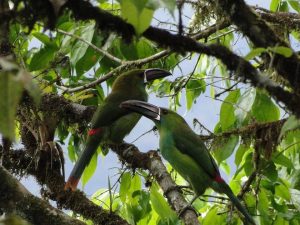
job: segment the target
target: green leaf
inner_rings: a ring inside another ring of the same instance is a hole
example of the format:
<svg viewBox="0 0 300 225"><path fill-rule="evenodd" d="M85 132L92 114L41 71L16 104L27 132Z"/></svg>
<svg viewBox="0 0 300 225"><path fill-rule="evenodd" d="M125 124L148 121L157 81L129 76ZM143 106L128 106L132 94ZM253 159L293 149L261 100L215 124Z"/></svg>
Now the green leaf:
<svg viewBox="0 0 300 225"><path fill-rule="evenodd" d="M281 139L283 136L284 135L289 131L294 130L300 128L300 120L299 120L293 115L289 117L282 127L281 130L278 140L282 140Z"/></svg>
<svg viewBox="0 0 300 225"><path fill-rule="evenodd" d="M143 38L140 38L136 44L136 49L138 57L139 58L143 58L153 55L151 54L155 54L155 47L152 43L147 40ZM167 59L168 61L170 57L171 61L174 57L174 53L172 58L170 55Z"/></svg>
<svg viewBox="0 0 300 225"><path fill-rule="evenodd" d="M270 216L268 210L265 210L269 208L269 204L270 200L268 197L267 193L262 187L258 193L258 200L259 204L257 204L257 207L260 215L260 219L261 223L259 224L266 224L264 225L271 224L272 224L270 220Z"/></svg>
<svg viewBox="0 0 300 225"><path fill-rule="evenodd" d="M34 71L44 69L48 67L51 60L53 60L55 54L57 50L57 48L50 45L46 45L46 46L41 48L38 52L34 54L31 60L29 65L29 69L30 71Z"/></svg>
<svg viewBox="0 0 300 225"><path fill-rule="evenodd" d="M281 1L282 0L272 0L270 4L270 10L274 12L276 12L278 8Z"/></svg>
<svg viewBox="0 0 300 225"><path fill-rule="evenodd" d="M291 177L291 187L295 189L300 190L300 169L298 169L294 171Z"/></svg>
<svg viewBox="0 0 300 225"><path fill-rule="evenodd" d="M121 14L124 19L134 27L137 34L140 34L144 32L150 25L153 16L154 10L151 9L146 7L147 0L122 0L121 3Z"/></svg>
<svg viewBox="0 0 300 225"><path fill-rule="evenodd" d="M78 61L85 55L87 50L89 46L85 43L78 39L72 48L70 55L70 62L73 67L75 67ZM91 42L94 35L95 25L95 23L93 22L89 22L91 23L85 25L80 31L78 35L82 38L88 42Z"/></svg>
<svg viewBox="0 0 300 225"><path fill-rule="evenodd" d="M234 112L235 110L234 105L237 101L240 96L240 90L233 90L235 91L231 91L225 99L221 106L220 115L220 119L222 130L223 131L225 131L233 127L235 123L236 119Z"/></svg>
<svg viewBox="0 0 300 225"><path fill-rule="evenodd" d="M219 224L219 225L223 224L224 220L224 216L218 215L218 208L215 206L213 206L208 212L204 218L202 224L205 225Z"/></svg>
<svg viewBox="0 0 300 225"><path fill-rule="evenodd" d="M243 166L244 168L245 174L248 176L252 173L254 169L253 166L252 157L253 159L253 154L254 153L250 152L245 156L245 162Z"/></svg>
<svg viewBox="0 0 300 225"><path fill-rule="evenodd" d="M131 179L130 187L131 188L127 189L127 193L128 201L132 204L136 204L138 203L138 199L134 198L133 193L137 191L140 191L141 189L141 179L139 175L135 174Z"/></svg>
<svg viewBox="0 0 300 225"><path fill-rule="evenodd" d="M252 49L244 58L247 60L250 60L256 57L257 55L258 57L261 53L266 52L266 49L264 48L256 48Z"/></svg>
<svg viewBox="0 0 300 225"><path fill-rule="evenodd" d="M277 46L272 48L270 47L267 49L270 50L275 53L282 55L285 57L290 57L293 53L292 49L291 49L288 47L281 46Z"/></svg>
<svg viewBox="0 0 300 225"><path fill-rule="evenodd" d="M249 146L244 145L246 144L241 144L237 150L236 152L235 159L235 163L237 167L239 166L246 151L248 150Z"/></svg>
<svg viewBox="0 0 300 225"><path fill-rule="evenodd" d="M82 185L85 186L86 184L90 179L93 175L97 167L97 162L98 154L95 153L90 161L88 165L85 169L82 176Z"/></svg>
<svg viewBox="0 0 300 225"><path fill-rule="evenodd" d="M174 12L176 5L176 1L174 0L149 0L148 4L149 6L150 7L154 9L154 10L160 7L165 8L167 9L172 16L174 16Z"/></svg>
<svg viewBox="0 0 300 225"><path fill-rule="evenodd" d="M242 125L245 120L250 112L256 97L256 89L254 88L250 88L244 92L239 98L236 104L236 108L234 112L235 115L239 125Z"/></svg>
<svg viewBox="0 0 300 225"><path fill-rule="evenodd" d="M263 174L269 179L274 182L277 181L278 176L278 172L275 165L272 161L267 162L269 163L267 167L263 170Z"/></svg>
<svg viewBox="0 0 300 225"><path fill-rule="evenodd" d="M225 141L225 139L222 141L226 143L223 143L217 148L213 151L215 157L218 162L219 163L228 158L233 152L237 145L239 141L239 137L237 136L232 136L228 138Z"/></svg>
<svg viewBox="0 0 300 225"><path fill-rule="evenodd" d="M78 76L79 76L90 70L99 60L101 53L93 49L92 47L88 47L88 48L85 53L78 61L76 64L76 71ZM102 44L103 38L100 34L95 34L91 43L100 48Z"/></svg>
<svg viewBox="0 0 300 225"><path fill-rule="evenodd" d="M120 189L119 193L121 201L124 202L126 201L126 197L131 184L131 174L129 172L125 172L122 176L121 178L120 185Z"/></svg>
<svg viewBox="0 0 300 225"><path fill-rule="evenodd" d="M186 98L187 110L190 110L193 104L200 95L200 94L205 92L206 88L206 84L204 80L202 79L192 79L187 83L186 88Z"/></svg>
<svg viewBox="0 0 300 225"><path fill-rule="evenodd" d="M160 82L159 83L157 86L156 93L158 97L162 97L169 94L170 92L170 85L171 85L169 81L167 80L162 80L164 81ZM155 80L154 82L156 82Z"/></svg>
<svg viewBox="0 0 300 225"><path fill-rule="evenodd" d="M287 0L288 3L295 11L300 12L300 7L299 0Z"/></svg>
<svg viewBox="0 0 300 225"><path fill-rule="evenodd" d="M276 164L284 166L290 169L294 168L294 166L291 160L281 153L279 152L276 153L278 154L273 154L272 161Z"/></svg>
<svg viewBox="0 0 300 225"><path fill-rule="evenodd" d="M281 184L275 186L275 195L278 196L279 196L288 201L290 201L291 197L290 193L289 188L285 186L285 185L281 183Z"/></svg>
<svg viewBox="0 0 300 225"><path fill-rule="evenodd" d="M131 44L125 43L122 41L120 41L120 52L121 52L123 57L128 60L135 60L139 58L138 56L137 47L135 43L129 43Z"/></svg>
<svg viewBox="0 0 300 225"><path fill-rule="evenodd" d="M156 184L152 184L150 191L150 198L153 208L159 216L163 219L173 219L177 217L174 211L171 209L166 200L158 191L158 188Z"/></svg>
<svg viewBox="0 0 300 225"><path fill-rule="evenodd" d="M57 46L54 41L51 40L48 35L44 34L45 33L34 32L36 33L31 34L45 45L51 46L55 48L57 48Z"/></svg>
<svg viewBox="0 0 300 225"><path fill-rule="evenodd" d="M15 118L18 104L22 94L23 86L16 76L12 71L5 70L4 65L5 61L0 61L0 66L3 68L0 71L0 131L4 137L10 138L9 139L14 141L15 133Z"/></svg>
<svg viewBox="0 0 300 225"><path fill-rule="evenodd" d="M273 102L269 96L261 91L256 90L256 96L255 101L252 108L252 114L258 122L270 122L278 120L280 116L280 112L278 108Z"/></svg>

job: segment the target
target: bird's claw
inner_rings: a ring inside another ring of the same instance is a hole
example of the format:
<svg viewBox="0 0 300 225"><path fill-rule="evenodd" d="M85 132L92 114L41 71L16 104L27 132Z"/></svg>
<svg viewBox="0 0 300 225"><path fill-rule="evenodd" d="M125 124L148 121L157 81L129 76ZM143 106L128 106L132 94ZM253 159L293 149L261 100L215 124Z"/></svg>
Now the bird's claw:
<svg viewBox="0 0 300 225"><path fill-rule="evenodd" d="M196 214L198 218L201 214L195 210L191 204L192 203L188 203L184 208L180 210L178 216L181 217L182 217L184 213L188 210L194 211Z"/></svg>

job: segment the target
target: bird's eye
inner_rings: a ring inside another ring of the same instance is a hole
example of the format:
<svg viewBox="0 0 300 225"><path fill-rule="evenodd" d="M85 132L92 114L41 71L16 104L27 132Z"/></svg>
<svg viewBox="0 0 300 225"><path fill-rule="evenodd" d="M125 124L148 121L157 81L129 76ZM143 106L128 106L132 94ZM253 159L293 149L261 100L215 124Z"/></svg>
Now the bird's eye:
<svg viewBox="0 0 300 225"><path fill-rule="evenodd" d="M168 114L168 110L164 109L162 111L163 114Z"/></svg>

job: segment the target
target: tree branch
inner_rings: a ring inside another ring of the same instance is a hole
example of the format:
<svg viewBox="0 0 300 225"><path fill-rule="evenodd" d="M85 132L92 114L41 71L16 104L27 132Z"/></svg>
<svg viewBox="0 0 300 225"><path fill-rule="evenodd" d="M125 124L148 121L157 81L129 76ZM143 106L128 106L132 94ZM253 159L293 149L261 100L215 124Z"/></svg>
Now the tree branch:
<svg viewBox="0 0 300 225"><path fill-rule="evenodd" d="M33 224L54 225L84 225L85 223L70 217L64 213L57 209L53 207L47 202L40 199L33 195L15 178L7 171L4 167L0 166L0 209L7 213L15 211L20 215Z"/></svg>
<svg viewBox="0 0 300 225"><path fill-rule="evenodd" d="M272 12L266 9L259 7L255 6L251 7L260 15L262 19L266 21L280 26L281 27L286 27L287 29L300 30L300 16L298 13L284 12Z"/></svg>
<svg viewBox="0 0 300 225"><path fill-rule="evenodd" d="M300 95L286 91L281 87L265 76L263 76L247 61L241 57L231 52L230 50L223 46L215 44L209 45L202 44L186 36L179 36L158 28L150 27L143 33L143 36L159 44L170 48L172 51L181 53L188 52L192 52L203 53L218 58L226 65L229 70L234 71L237 76L241 77L243 81L250 80L253 86L265 88L269 93L272 96L278 101L283 102L289 110L295 114L300 119ZM93 6L89 2L81 0L69 0L66 7L73 11L75 18L84 20L91 19L95 20L100 24L99 27L101 29L113 31L121 35L125 40L130 41L135 34L132 26L124 21L120 18L112 15L105 11ZM276 55L276 59L280 59L277 63L286 62L282 68L289 69L298 72L292 69L298 66L298 58L293 64L294 57L286 58ZM274 43L275 46L279 44L285 46L287 45L283 41ZM292 73L292 77L296 77L296 73ZM265 31L260 28L263 34ZM109 73L109 77L114 74ZM269 27L266 28L270 31Z"/></svg>
<svg viewBox="0 0 300 225"><path fill-rule="evenodd" d="M64 191L64 179L59 172L55 170L56 162L51 162L53 168L47 168L45 165L45 161L52 159L51 152L42 152L39 156L38 162L31 163L34 159L28 154L26 150L12 150L9 156L9 162L6 163L6 168L10 170L15 174L27 175L29 174L35 177L37 181L40 185L46 185L49 189L47 197L56 202L61 207L72 210L74 213L82 215L84 218L92 220L94 224L109 225L129 225L126 221L114 213L112 213L95 204L88 199L83 192L79 191L74 192ZM0 157L2 152L0 147ZM43 223L35 223L38 224L45 224ZM0 184L0 190L2 187Z"/></svg>
<svg viewBox="0 0 300 225"><path fill-rule="evenodd" d="M253 43L258 47L269 48L267 47L275 48L278 46L290 47L285 41L278 37L278 36L266 22L262 19L242 0L220 0L213 4L215 4L219 11L227 15L230 19L244 34L248 36ZM274 53L272 60L273 62L271 66L283 77L288 80L291 86L295 92L299 95L300 93L300 62L297 55L293 51L291 57L286 57L282 55Z"/></svg>

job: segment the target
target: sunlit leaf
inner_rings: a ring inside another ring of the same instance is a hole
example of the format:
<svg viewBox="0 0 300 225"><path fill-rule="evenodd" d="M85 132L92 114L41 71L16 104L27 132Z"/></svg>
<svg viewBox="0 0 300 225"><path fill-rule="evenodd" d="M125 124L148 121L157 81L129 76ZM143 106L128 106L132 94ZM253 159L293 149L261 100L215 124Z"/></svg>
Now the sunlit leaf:
<svg viewBox="0 0 300 225"><path fill-rule="evenodd" d="M70 56L70 62L72 66L76 66L77 62L85 55L88 48L89 47L88 44L87 44L80 40L77 40L72 48ZM81 30L80 28L80 33L76 35L78 35L86 41L89 42L91 42L94 34L94 30L95 24L94 22L90 22L90 23L85 25Z"/></svg>
<svg viewBox="0 0 300 225"><path fill-rule="evenodd" d="M254 88L249 88L240 96L236 104L236 108L234 112L235 115L239 125L243 124L249 113L250 112L256 97L256 89Z"/></svg>
<svg viewBox="0 0 300 225"><path fill-rule="evenodd" d="M251 50L245 57L246 60L250 60L256 57L256 56L260 56L261 53L266 52L266 49L264 48L255 48Z"/></svg>
<svg viewBox="0 0 300 225"><path fill-rule="evenodd" d="M162 219L173 219L177 217L174 211L172 211L165 198L159 193L157 188L156 185L153 184L151 187L150 192L150 197L153 208Z"/></svg>
<svg viewBox="0 0 300 225"><path fill-rule="evenodd" d="M240 91L238 90L234 90L236 91L231 91L225 99L221 106L220 115L220 121L221 123L222 131L225 131L233 127L236 120L235 113L234 115L235 108L234 106L240 96Z"/></svg>
<svg viewBox="0 0 300 225"><path fill-rule="evenodd" d="M154 9L156 9L160 7L168 9L169 13L172 15L174 15L174 11L176 6L176 0L149 0L148 3L148 5Z"/></svg>
<svg viewBox="0 0 300 225"><path fill-rule="evenodd" d="M298 0L287 0L288 3L295 11L300 12L300 4Z"/></svg>
<svg viewBox="0 0 300 225"><path fill-rule="evenodd" d="M261 91L257 91L255 101L252 108L252 114L258 122L269 122L278 120L280 116L280 112L278 107L275 105L270 97Z"/></svg>
<svg viewBox="0 0 300 225"><path fill-rule="evenodd" d="M151 22L153 16L154 10L146 6L147 2L147 0L122 0L121 3L121 14L124 19L129 23L133 25L137 34L140 34L144 32L149 26Z"/></svg>
<svg viewBox="0 0 300 225"><path fill-rule="evenodd" d="M278 7L279 7L279 5L281 1L282 0L272 0L270 4L270 9L271 11L276 12Z"/></svg>
<svg viewBox="0 0 300 225"><path fill-rule="evenodd" d="M223 221L223 217L222 215L218 215L218 209L215 205L214 207L212 207L203 219L202 225L203 223L203 225L220 224L218 225L226 224L224 220Z"/></svg>
<svg viewBox="0 0 300 225"><path fill-rule="evenodd" d="M283 198L288 201L290 201L291 195L290 197L290 193L288 187L287 187L283 184L278 184L280 185L276 185L275 188L275 195L278 196L282 197Z"/></svg>
<svg viewBox="0 0 300 225"><path fill-rule="evenodd" d="M292 49L287 47L281 46L277 46L272 48L269 47L268 49L271 50L271 51L284 56L285 57L290 57L293 53Z"/></svg>
<svg viewBox="0 0 300 225"><path fill-rule="evenodd" d="M17 110L17 106L21 97L23 87L21 82L17 80L16 76L14 73L7 71L1 71L0 69L0 131L2 135L12 140L14 139L15 135L14 133L15 129L15 118ZM3 65L2 62L1 65Z"/></svg>
<svg viewBox="0 0 300 225"><path fill-rule="evenodd" d="M216 159L219 163L228 158L233 152L237 145L239 141L239 140L238 136L232 136L228 138L223 140L223 143L215 149L214 150L213 152Z"/></svg>
<svg viewBox="0 0 300 225"><path fill-rule="evenodd" d="M200 94L205 92L206 88L206 83L201 79L192 79L187 83L186 88L186 97L187 109L190 110L193 104L200 95Z"/></svg>
<svg viewBox="0 0 300 225"><path fill-rule="evenodd" d="M291 169L295 167L294 166L291 160L283 154L281 153L276 153L278 154L273 154L272 161L276 164L278 164L286 167Z"/></svg>
<svg viewBox="0 0 300 225"><path fill-rule="evenodd" d="M299 120L293 115L289 117L282 127L281 130L278 140L281 140L282 136L285 135L286 132L300 128L300 120Z"/></svg>
<svg viewBox="0 0 300 225"><path fill-rule="evenodd" d="M30 62L29 67L30 71L34 71L49 67L50 66L49 64L54 57L55 53L57 50L57 48L50 45L49 45L42 47L38 52L34 54Z"/></svg>
<svg viewBox="0 0 300 225"><path fill-rule="evenodd" d="M125 172L122 176L121 178L120 185L120 189L119 193L121 201L124 202L125 202L127 194L131 184L131 174L129 172Z"/></svg>

